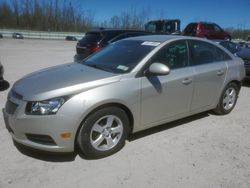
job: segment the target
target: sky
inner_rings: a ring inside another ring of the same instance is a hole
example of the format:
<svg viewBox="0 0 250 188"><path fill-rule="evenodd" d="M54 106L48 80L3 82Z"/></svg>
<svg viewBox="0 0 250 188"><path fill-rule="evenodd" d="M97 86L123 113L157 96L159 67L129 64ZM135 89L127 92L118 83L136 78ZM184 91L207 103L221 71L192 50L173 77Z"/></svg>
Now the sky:
<svg viewBox="0 0 250 188"><path fill-rule="evenodd" d="M128 0L124 1L114 0L70 0L80 9L93 11L96 20L99 21L109 20L112 16L116 15L120 15L122 12L130 10L132 8L137 10L138 12L143 9L149 10L149 14L151 19L181 19L181 28L183 29L188 23L196 21L207 21L214 22L224 28L232 27L242 29L250 29L250 0L183 0ZM59 2L64 2L61 0L59 0Z"/></svg>
<svg viewBox="0 0 250 188"><path fill-rule="evenodd" d="M204 21L215 22L223 28L227 28L232 27L240 29L250 29L250 0L122 0L124 1L118 0L58 0L58 3L60 4L71 2L76 8L77 6L79 12L86 10L91 10L97 22L109 21L111 17L115 15L119 16L123 12L128 11L135 8L138 13L143 9L148 10L148 15L151 20L160 19L181 19L181 29L184 29L187 24L191 22ZM42 0L39 2L48 1L50 0ZM7 0L0 0L0 2L5 1L9 1ZM52 2L55 0L51 0Z"/></svg>

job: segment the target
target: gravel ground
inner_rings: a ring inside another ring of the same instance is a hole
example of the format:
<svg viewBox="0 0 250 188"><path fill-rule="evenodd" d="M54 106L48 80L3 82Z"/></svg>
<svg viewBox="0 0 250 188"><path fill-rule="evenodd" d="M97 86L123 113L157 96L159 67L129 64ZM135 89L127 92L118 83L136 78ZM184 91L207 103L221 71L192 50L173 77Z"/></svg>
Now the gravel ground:
<svg viewBox="0 0 250 188"><path fill-rule="evenodd" d="M245 83L242 88L238 102L231 114L224 116L218 116L208 113L204 113L138 133L132 136L121 151L107 158L96 160L87 160L77 154L58 155L46 154L28 150L14 145L10 136L5 127L1 113L0 118L0 188L15 187L19 188L40 187L52 188L59 187L92 187L126 187L137 188L144 187L197 188L216 187L231 188L250 188L250 123L249 108L250 84ZM5 68L5 77L11 84L26 74L45 67L71 62L75 51L75 42L62 41L0 39L0 60ZM4 107L8 90L0 93L0 108Z"/></svg>

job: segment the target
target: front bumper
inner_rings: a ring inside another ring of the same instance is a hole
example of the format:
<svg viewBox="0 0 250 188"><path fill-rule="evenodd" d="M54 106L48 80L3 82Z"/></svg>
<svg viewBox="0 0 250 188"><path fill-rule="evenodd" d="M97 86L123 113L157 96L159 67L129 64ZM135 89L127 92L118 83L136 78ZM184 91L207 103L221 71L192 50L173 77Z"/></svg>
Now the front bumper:
<svg viewBox="0 0 250 188"><path fill-rule="evenodd" d="M45 151L56 152L74 152L75 137L77 129L75 125L75 120L66 116L60 115L51 115L43 116L25 115L26 102L25 101L14 99L16 100L11 100L11 103L16 105L15 109L10 113L6 111L7 106L3 110L3 114L6 127L9 132L14 140L18 143L32 148ZM68 138L62 138L61 134L65 133L70 133L72 137ZM47 142L44 138L50 138L54 141L52 143ZM37 134L38 137L34 139ZM40 141L37 140L40 139Z"/></svg>

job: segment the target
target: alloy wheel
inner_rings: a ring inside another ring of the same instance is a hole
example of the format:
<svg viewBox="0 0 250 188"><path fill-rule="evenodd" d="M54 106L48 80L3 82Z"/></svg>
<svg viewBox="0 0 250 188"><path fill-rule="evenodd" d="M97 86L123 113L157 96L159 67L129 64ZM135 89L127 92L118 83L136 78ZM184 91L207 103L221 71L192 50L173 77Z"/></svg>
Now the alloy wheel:
<svg viewBox="0 0 250 188"><path fill-rule="evenodd" d="M120 140L123 133L123 127L122 122L119 117L118 117L114 115L109 115L102 117L96 121L91 130L90 137L90 141L92 146L97 150L102 151L106 151L111 149L116 146L119 141Z"/></svg>
<svg viewBox="0 0 250 188"><path fill-rule="evenodd" d="M236 91L233 87L229 87L225 92L223 98L223 107L225 110L229 110L234 107L234 105L236 101Z"/></svg>

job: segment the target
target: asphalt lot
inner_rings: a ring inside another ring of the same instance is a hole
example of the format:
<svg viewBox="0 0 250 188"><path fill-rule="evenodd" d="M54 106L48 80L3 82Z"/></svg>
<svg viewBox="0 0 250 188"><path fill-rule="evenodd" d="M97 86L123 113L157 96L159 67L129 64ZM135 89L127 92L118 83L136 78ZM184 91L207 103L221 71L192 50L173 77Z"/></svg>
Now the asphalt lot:
<svg viewBox="0 0 250 188"><path fill-rule="evenodd" d="M17 187L38 187L54 188L59 187L82 187L87 188L123 187L138 188L142 187L199 188L215 188L219 187L228 188L250 188L250 117L249 113L250 105L249 99L250 93L250 84L245 83L241 91L237 105L230 115L222 116L217 116L210 113L204 113L172 123L141 132L132 136L121 151L107 158L96 160L88 160L77 154L57 155L46 154L32 151L17 147L13 143L11 137L5 127L1 113L0 117L0 188ZM24 75L39 69L60 64L71 62L75 51L75 42L64 41L0 39L0 59L5 69L5 78L12 84ZM4 107L8 91L0 92L0 108Z"/></svg>

